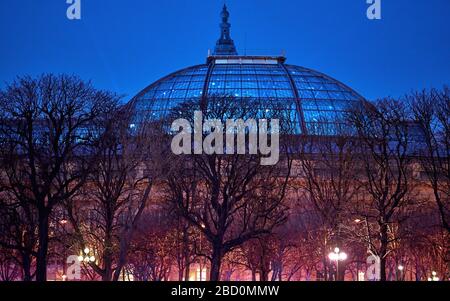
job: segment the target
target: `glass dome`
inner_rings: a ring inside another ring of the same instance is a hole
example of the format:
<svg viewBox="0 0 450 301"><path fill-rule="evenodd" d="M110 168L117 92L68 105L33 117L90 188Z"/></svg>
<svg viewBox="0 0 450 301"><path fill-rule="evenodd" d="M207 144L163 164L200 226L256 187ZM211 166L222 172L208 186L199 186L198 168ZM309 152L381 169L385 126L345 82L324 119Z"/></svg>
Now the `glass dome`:
<svg viewBox="0 0 450 301"><path fill-rule="evenodd" d="M230 33L229 13L225 4L221 12L220 35L212 55L208 56L206 64L190 67L171 74L150 85L131 100L136 112L136 122L143 118L158 120L164 118L172 113L173 109L195 99L202 100L214 100L214 97L229 97L234 101L249 99L255 100L258 106L256 110L261 112L261 117L270 110L278 110L289 119L289 125L293 122L296 126L294 131L298 134L317 135L336 135L341 127L336 126L343 121L345 113L357 103L364 100L358 93L335 79L313 70L302 67L285 64L286 57L260 56L239 56Z"/></svg>
<svg viewBox="0 0 450 301"><path fill-rule="evenodd" d="M187 68L169 75L150 85L136 96L132 101L138 116L149 116L153 119L159 119L165 117L175 107L189 100L212 96L229 96L235 99L253 98L263 103L278 103L280 107L291 112L289 118L298 122L297 132L311 135L323 133L324 128L329 135L336 135L336 122L343 119L345 113L358 102L364 100L358 93L340 82L316 71L302 67L284 64L285 58L281 57L208 57L208 63Z"/></svg>

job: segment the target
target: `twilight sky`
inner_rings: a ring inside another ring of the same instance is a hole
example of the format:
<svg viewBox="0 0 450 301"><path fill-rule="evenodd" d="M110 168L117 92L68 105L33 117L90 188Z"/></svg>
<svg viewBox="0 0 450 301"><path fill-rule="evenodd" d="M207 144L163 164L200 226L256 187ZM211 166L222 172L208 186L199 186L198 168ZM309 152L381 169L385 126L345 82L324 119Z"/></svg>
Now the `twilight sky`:
<svg viewBox="0 0 450 301"><path fill-rule="evenodd" d="M205 62L208 49L213 48L219 34L220 11L224 0L82 0L81 20L71 21L66 18L67 0L0 0L0 86L14 79L17 75L49 73L64 73L75 74L86 80L91 79L96 87L124 94L126 101L154 81L176 70ZM366 18L367 0L226 0L231 16L231 33L240 54L277 55L286 50L287 63L315 69L341 81L369 99L386 96L399 96L412 90L441 86L450 82L450 0L382 0L382 20L371 21Z"/></svg>

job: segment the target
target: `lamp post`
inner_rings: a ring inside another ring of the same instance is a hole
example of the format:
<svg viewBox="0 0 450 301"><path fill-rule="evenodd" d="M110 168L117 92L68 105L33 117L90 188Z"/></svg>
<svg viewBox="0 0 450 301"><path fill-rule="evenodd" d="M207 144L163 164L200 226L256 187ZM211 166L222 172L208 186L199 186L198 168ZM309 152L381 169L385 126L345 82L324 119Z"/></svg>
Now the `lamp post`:
<svg viewBox="0 0 450 301"><path fill-rule="evenodd" d="M84 250L80 251L80 255L78 257L78 261L86 266L86 270L89 263L93 263L96 261L96 257L94 255L90 255L91 250L87 247L85 247ZM86 272L87 274L87 271Z"/></svg>
<svg viewBox="0 0 450 301"><path fill-rule="evenodd" d="M438 281L440 280L438 276L437 278L437 272L433 271L432 272L432 277L428 278L428 281Z"/></svg>
<svg viewBox="0 0 450 301"><path fill-rule="evenodd" d="M199 275L199 279L196 280L202 281L206 281L206 264L205 259L201 255L199 262L200 270ZM202 252L202 246L203 234L204 233L200 232L200 252ZM201 228L204 230L206 227L207 226L203 223L201 223ZM205 277L202 276L205 275Z"/></svg>
<svg viewBox="0 0 450 301"><path fill-rule="evenodd" d="M96 261L96 257L94 255L90 255L90 251L92 251L87 247L81 252L80 253L79 257L78 255L78 260L87 264L87 263L92 262L92 263Z"/></svg>
<svg viewBox="0 0 450 301"><path fill-rule="evenodd" d="M63 269L61 278L63 282L67 280L67 259L65 239L66 237L66 226L68 222L68 220L64 218L62 218L59 222L60 226L61 225L63 232L63 244L62 242L63 248L62 256L63 262L62 267Z"/></svg>
<svg viewBox="0 0 450 301"><path fill-rule="evenodd" d="M402 280L403 282L403 276L404 266L400 264L398 267L398 269L400 277L399 276L401 282Z"/></svg>
<svg viewBox="0 0 450 301"><path fill-rule="evenodd" d="M334 252L331 252L328 256L331 261L335 261L336 267L336 276L335 280L337 281L339 277L339 261L345 261L347 258L348 257L346 253L345 252L341 252L339 248L337 246L334 250Z"/></svg>

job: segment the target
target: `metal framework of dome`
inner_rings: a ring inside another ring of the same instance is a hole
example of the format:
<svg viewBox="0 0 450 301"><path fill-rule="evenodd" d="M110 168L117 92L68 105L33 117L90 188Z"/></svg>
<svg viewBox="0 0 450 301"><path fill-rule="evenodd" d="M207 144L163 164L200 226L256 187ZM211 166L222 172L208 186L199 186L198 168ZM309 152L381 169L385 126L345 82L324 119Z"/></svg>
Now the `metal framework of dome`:
<svg viewBox="0 0 450 301"><path fill-rule="evenodd" d="M328 135L336 135L336 120L342 119L344 114L357 103L365 100L358 93L342 83L322 73L303 67L286 64L286 58L282 56L239 56L230 35L229 13L225 5L222 12L221 36L217 43L213 55L208 56L206 64L196 65L173 73L157 81L146 88L133 98L132 102L137 113L156 119L162 118L178 105L190 100L213 96L230 96L236 99L252 98L263 102L278 103L279 107L289 112L289 118L298 123L297 133L312 135L322 133L325 127Z"/></svg>

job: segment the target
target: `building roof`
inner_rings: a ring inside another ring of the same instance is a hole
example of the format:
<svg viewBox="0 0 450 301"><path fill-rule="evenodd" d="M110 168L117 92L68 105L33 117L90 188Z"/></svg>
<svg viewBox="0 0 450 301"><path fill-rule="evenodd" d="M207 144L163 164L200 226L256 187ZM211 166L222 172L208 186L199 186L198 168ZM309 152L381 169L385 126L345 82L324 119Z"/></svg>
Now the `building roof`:
<svg viewBox="0 0 450 301"><path fill-rule="evenodd" d="M229 96L236 100L250 98L269 103L272 109L274 102L280 108L289 111L289 118L298 122L297 133L314 134L325 127L331 136L336 130L336 122L343 119L343 115L358 102L364 100L359 94L344 84L322 73L303 67L286 64L285 56L239 56L230 35L229 13L225 5L222 12L221 37L217 42L215 52L207 57L206 64L189 67L166 76L152 84L139 93L133 100L136 110L142 114L157 119L167 116L172 109L189 100L215 96Z"/></svg>

